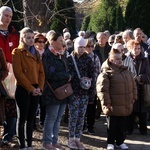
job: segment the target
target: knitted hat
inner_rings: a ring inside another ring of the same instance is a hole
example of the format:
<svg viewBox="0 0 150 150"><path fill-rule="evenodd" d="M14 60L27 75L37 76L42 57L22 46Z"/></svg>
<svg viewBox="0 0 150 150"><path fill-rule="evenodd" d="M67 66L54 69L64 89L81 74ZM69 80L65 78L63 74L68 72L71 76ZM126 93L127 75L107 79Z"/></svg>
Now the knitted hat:
<svg viewBox="0 0 150 150"><path fill-rule="evenodd" d="M84 47L86 46L86 40L82 37L78 37L75 39L74 46L75 50L76 49L81 46L85 46Z"/></svg>

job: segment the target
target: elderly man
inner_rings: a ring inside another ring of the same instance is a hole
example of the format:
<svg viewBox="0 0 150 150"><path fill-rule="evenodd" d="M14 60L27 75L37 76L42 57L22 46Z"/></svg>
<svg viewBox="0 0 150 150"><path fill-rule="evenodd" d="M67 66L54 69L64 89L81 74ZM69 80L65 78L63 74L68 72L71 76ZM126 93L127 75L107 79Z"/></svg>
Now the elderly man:
<svg viewBox="0 0 150 150"><path fill-rule="evenodd" d="M107 59L108 55L108 54L110 51L111 47L108 45L107 40L106 34L103 32L98 32L96 37L97 39L97 43L95 45L94 53L97 54L100 60L101 64Z"/></svg>
<svg viewBox="0 0 150 150"><path fill-rule="evenodd" d="M13 49L17 47L19 43L19 32L16 31L13 26L10 26L11 21L12 19L13 13L11 8L7 6L2 6L0 9L0 46L2 49L4 53L6 58L7 64L11 77L9 75L9 78L11 82L11 89L13 85L14 89L15 89L15 80L14 75L12 71L12 64L11 66L12 61L12 57L11 53ZM17 121L16 106L15 101L11 99L10 99L6 101L5 102L5 109L6 123L4 126L4 132L3 139L2 143L7 145L12 139L14 134L16 134L16 119ZM11 106L10 104L11 102Z"/></svg>
<svg viewBox="0 0 150 150"><path fill-rule="evenodd" d="M93 51L99 58L101 65L108 57L108 53L109 53L111 48L108 43L107 41L107 37L105 33L103 32L98 32L96 37L97 39L97 43L95 45L94 51ZM101 110L101 106L98 98L97 97L96 103L97 107L96 105L97 109L96 107L96 113L95 118L97 122L100 118Z"/></svg>
<svg viewBox="0 0 150 150"><path fill-rule="evenodd" d="M140 42L141 48L142 46L142 50L144 53L147 49L148 51L148 45L142 41L142 37L143 33L141 29L140 28L136 28L133 32L134 39L139 42Z"/></svg>

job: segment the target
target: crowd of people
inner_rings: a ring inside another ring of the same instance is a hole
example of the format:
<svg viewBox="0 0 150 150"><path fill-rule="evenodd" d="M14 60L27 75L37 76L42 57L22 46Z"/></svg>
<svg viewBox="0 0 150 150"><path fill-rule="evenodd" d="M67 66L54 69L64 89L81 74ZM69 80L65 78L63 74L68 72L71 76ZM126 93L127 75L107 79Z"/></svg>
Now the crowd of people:
<svg viewBox="0 0 150 150"><path fill-rule="evenodd" d="M41 140L42 149L49 150L60 150L64 149L62 145L58 143L60 124L64 113L65 122L68 123L68 146L72 149L84 150L85 146L81 141L83 131L87 129L87 133L92 135L95 134L94 127L94 123L99 120L102 113L106 115L107 127L107 150L114 150L115 146L121 149L128 149L128 147L124 142L127 134L129 135L133 133L136 122L138 125L140 134L147 136L147 122L150 117L150 107L144 105L144 84L149 84L150 72L150 53L149 42L145 33L139 28L133 30L129 29L111 35L108 30L96 33L92 31L79 31L77 37L73 40L68 28L64 29L61 34L51 30L46 33L35 32L30 27L25 27L19 32L14 29L10 24L12 19L13 13L11 8L3 5L0 9L0 99L0 124L4 129L1 140L2 145L9 145L12 141L15 134L18 138L19 148L23 150L33 150L32 143L32 136L35 125L35 118L38 111L40 116L39 124L43 131L43 136ZM61 100L56 97L55 90L68 83L72 84L73 94ZM10 96L8 88L8 93L3 92L6 78L11 74L14 81L7 79L7 84L11 84L15 89L12 97Z"/></svg>

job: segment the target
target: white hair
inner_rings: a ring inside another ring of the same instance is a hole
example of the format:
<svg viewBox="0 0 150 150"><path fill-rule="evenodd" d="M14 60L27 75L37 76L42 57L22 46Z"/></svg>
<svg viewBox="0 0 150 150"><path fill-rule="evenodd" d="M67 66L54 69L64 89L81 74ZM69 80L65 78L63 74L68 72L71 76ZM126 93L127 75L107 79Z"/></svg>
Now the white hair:
<svg viewBox="0 0 150 150"><path fill-rule="evenodd" d="M8 11L12 12L12 9L10 7L6 6L2 6L1 8L0 6L0 15L3 14L4 11Z"/></svg>
<svg viewBox="0 0 150 150"><path fill-rule="evenodd" d="M84 37L85 35L85 31L79 31L78 34L79 38L80 36Z"/></svg>
<svg viewBox="0 0 150 150"><path fill-rule="evenodd" d="M64 36L64 40L67 36L70 40L71 36L70 32L65 32L63 36Z"/></svg>
<svg viewBox="0 0 150 150"><path fill-rule="evenodd" d="M46 38L49 39L49 36L53 33L57 33L53 30L51 30L46 33Z"/></svg>

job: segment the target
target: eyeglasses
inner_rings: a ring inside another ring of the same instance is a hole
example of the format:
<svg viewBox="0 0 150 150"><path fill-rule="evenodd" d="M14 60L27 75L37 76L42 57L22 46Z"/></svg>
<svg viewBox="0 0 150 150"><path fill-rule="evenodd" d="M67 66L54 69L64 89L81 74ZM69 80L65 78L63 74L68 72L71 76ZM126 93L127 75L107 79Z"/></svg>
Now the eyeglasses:
<svg viewBox="0 0 150 150"><path fill-rule="evenodd" d="M36 42L41 43L45 44L45 41L38 41Z"/></svg>
<svg viewBox="0 0 150 150"><path fill-rule="evenodd" d="M94 48L94 45L88 45L85 47L90 48Z"/></svg>

